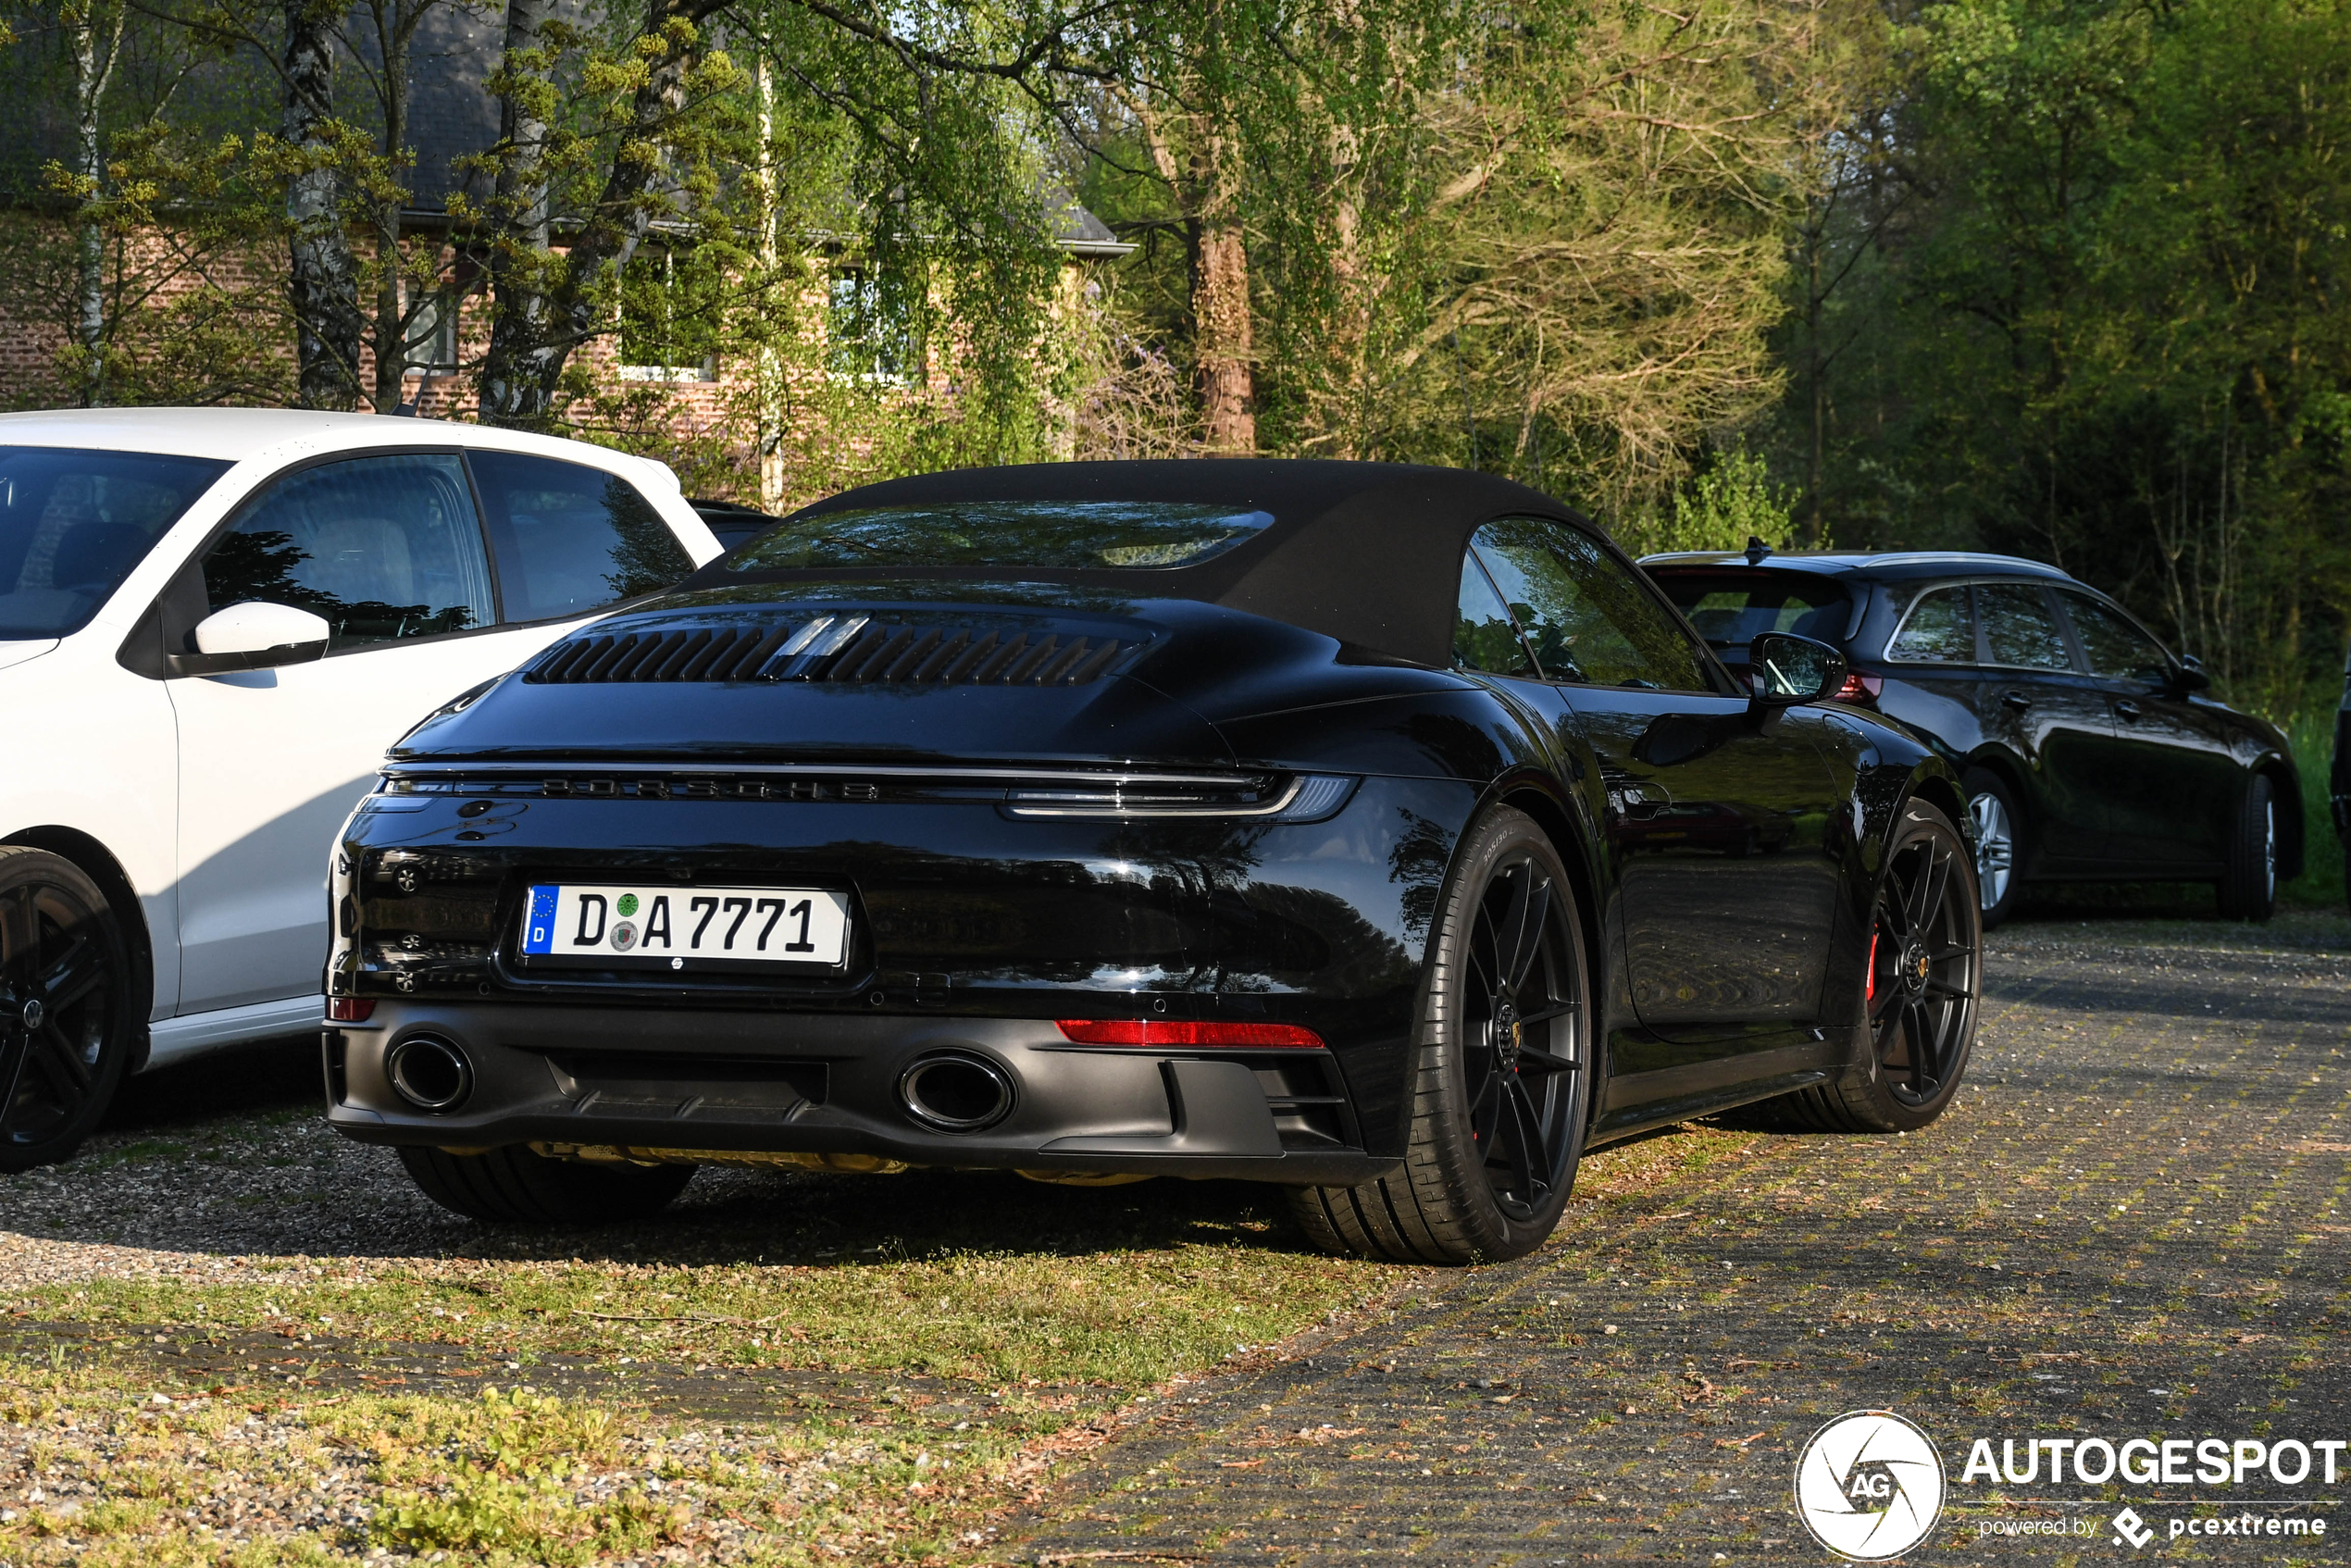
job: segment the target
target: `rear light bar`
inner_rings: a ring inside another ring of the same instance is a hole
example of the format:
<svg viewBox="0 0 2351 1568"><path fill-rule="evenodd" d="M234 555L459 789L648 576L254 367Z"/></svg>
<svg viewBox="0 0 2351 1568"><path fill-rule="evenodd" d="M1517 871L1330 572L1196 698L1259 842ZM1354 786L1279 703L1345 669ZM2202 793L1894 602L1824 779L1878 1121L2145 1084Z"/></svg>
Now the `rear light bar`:
<svg viewBox="0 0 2351 1568"><path fill-rule="evenodd" d="M327 1014L329 1021L349 1023L363 1023L369 1020L377 1004L375 1000L342 996L328 998Z"/></svg>
<svg viewBox="0 0 2351 1568"><path fill-rule="evenodd" d="M1028 818L1232 817L1293 822L1316 822L1336 815L1353 792L1358 780L1349 776L1294 776L1277 788L1264 780L1159 783L1145 777L1123 780L1113 786L1009 790L1006 809L1012 816Z"/></svg>
<svg viewBox="0 0 2351 1568"><path fill-rule="evenodd" d="M1884 682L1882 678L1848 672L1843 685L1830 695L1830 700L1866 705L1874 704L1882 691Z"/></svg>
<svg viewBox="0 0 2351 1568"><path fill-rule="evenodd" d="M1151 1048L1324 1048L1325 1042L1316 1032L1300 1027L1263 1023L1142 1020L1058 1020L1057 1027L1065 1037L1075 1043Z"/></svg>

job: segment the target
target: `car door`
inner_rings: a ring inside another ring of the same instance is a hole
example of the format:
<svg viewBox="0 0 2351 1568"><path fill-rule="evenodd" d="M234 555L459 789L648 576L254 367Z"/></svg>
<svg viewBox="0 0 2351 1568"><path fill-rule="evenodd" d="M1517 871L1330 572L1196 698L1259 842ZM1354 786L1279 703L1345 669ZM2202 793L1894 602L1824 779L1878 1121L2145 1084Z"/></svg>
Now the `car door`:
<svg viewBox="0 0 2351 1568"><path fill-rule="evenodd" d="M2069 589L2056 591L2109 716L2109 746L2103 776L2110 821L2107 857L2120 866L2205 869L2225 860L2224 832L2233 817L2244 776L2220 717L2172 689L2173 660L2164 648L2122 611L2087 593Z"/></svg>
<svg viewBox="0 0 2351 1568"><path fill-rule="evenodd" d="M326 616L332 629L325 658L268 669L169 680L180 736L180 1013L203 1012L293 997L317 989L327 944L322 875L333 834L372 782L384 750L432 707L519 664L594 610L678 579L692 563L655 511L623 480L596 468L541 458L477 454L498 549L488 549L465 455L445 451L365 454L307 467L279 479L243 507L170 595L181 635L206 613L248 601L288 604Z"/></svg>
<svg viewBox="0 0 2351 1568"><path fill-rule="evenodd" d="M2090 676L2079 669L2046 586L2038 581L1980 582L1973 587L1981 677L1977 690L1977 714L1984 737L2011 752L2024 765L2033 865L2025 870L2081 868L2103 862L2112 853L2113 799L2129 782L2117 777L2108 698Z"/></svg>
<svg viewBox="0 0 2351 1568"><path fill-rule="evenodd" d="M1646 582L1585 532L1561 521L1507 518L1478 532L1471 550L1525 633L1555 722L1583 738L1600 771L1605 795L1603 831L1618 893L1625 967L1641 1024L1681 1043L1652 1060L1618 1062L1618 1072L1667 1066L1745 1049L1756 1026L1809 1023L1818 1015L1837 888L1837 868L1826 851L1826 828L1844 799L1820 746L1824 716L1800 707L1765 712L1717 688L1701 651Z"/></svg>

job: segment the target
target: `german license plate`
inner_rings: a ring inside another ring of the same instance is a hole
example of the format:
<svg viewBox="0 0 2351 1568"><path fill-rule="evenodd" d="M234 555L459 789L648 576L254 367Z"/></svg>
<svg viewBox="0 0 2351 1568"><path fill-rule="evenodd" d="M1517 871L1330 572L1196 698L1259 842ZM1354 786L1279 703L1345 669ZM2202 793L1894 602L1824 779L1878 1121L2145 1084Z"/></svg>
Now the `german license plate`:
<svg viewBox="0 0 2351 1568"><path fill-rule="evenodd" d="M545 884L529 887L524 913L521 952L529 957L594 958L614 966L685 968L686 963L841 964L847 956L849 909L845 895L822 890L761 887L650 888L615 885Z"/></svg>

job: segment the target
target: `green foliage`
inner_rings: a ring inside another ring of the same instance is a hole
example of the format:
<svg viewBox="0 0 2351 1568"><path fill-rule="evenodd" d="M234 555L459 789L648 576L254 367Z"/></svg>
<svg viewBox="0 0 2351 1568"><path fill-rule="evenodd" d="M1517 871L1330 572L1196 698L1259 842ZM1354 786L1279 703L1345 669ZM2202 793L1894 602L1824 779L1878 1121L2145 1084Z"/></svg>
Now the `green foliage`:
<svg viewBox="0 0 2351 1568"><path fill-rule="evenodd" d="M2053 561L2122 596L2177 645L2199 653L2242 694L2288 711L2334 677L2351 603L2343 392L2351 385L2351 314L2344 308L2351 216L2351 11L2309 0L2191 0L2163 8L2086 4L2074 0L1942 0L1897 35L1901 72L1861 122L1807 277L1829 292L1783 339L1800 392L1782 412L1773 452L1813 478L1803 505L1848 538L1875 544L1995 548Z"/></svg>
<svg viewBox="0 0 2351 1568"><path fill-rule="evenodd" d="M1712 551L1744 549L1750 538L1759 538L1777 549L1787 548L1793 532L1791 491L1773 481L1767 463L1741 443L1717 455L1712 464L1673 491L1668 516L1636 515L1617 524L1619 541L1641 554L1674 551ZM1828 539L1816 541L1817 547L1830 547Z"/></svg>

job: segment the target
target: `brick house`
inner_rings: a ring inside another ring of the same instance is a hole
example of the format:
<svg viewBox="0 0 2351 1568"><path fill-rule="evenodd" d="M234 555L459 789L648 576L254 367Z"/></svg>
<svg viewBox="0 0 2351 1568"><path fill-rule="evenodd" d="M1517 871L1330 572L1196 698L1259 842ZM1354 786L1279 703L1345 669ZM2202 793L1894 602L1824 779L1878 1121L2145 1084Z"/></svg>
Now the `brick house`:
<svg viewBox="0 0 2351 1568"><path fill-rule="evenodd" d="M206 243L193 218L187 229L112 236L108 252L113 328L122 365L107 401L267 403L291 401L292 322L286 304L287 260L280 243ZM797 486L778 482L772 421L777 369L703 333L681 351L666 327L672 280L690 236L657 234L634 263L622 318L572 355L593 392L570 406L570 417L595 434L711 474L703 486L773 505ZM495 11L444 6L426 14L410 55L410 200L402 219L408 247L439 245L439 286L413 307L399 412L467 419L474 415L473 368L486 349L491 312L479 252L450 214L454 196L485 197L486 176L466 166L498 137L499 105L483 87L501 50L502 19ZM71 343L68 273L74 242L42 179L43 165L68 150L72 93L53 91L58 62L20 47L0 69L0 407L70 402L77 389L58 372ZM834 247L814 240L807 250L822 297L804 297L800 314L825 341L783 374L888 383L912 396L938 389L952 354L907 353L879 312L880 292ZM189 71L175 91L192 121L215 132L276 127L275 81L229 58ZM1064 266L1059 308L1084 308L1087 270L1132 250L1073 199L1041 196ZM373 353L365 349L358 370L364 407L376 383ZM787 399L804 427L826 400L797 394ZM364 256L374 242L364 228L351 237ZM804 445L825 432L802 428L792 432Z"/></svg>

